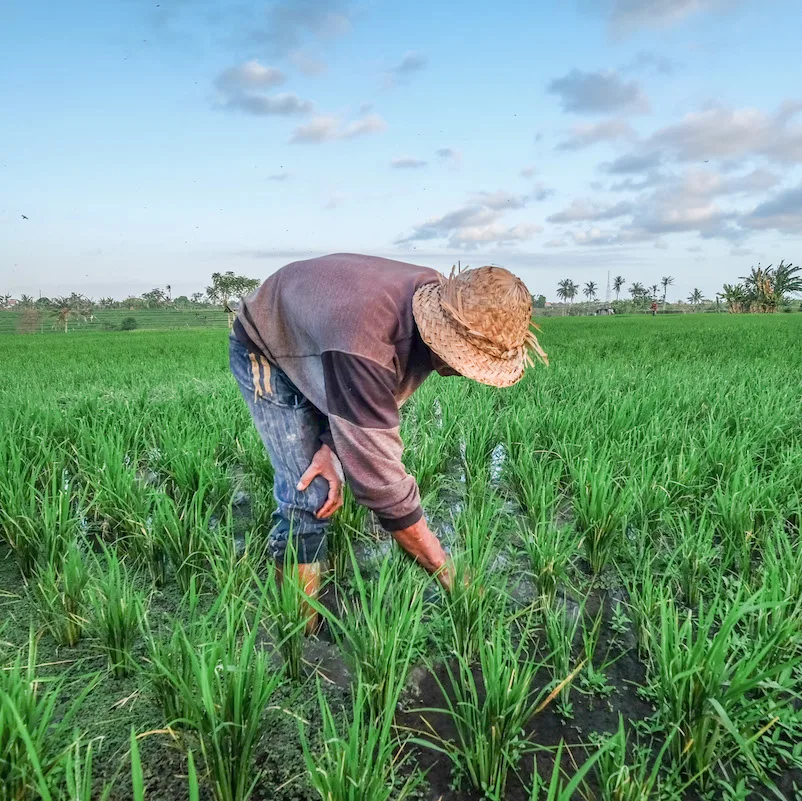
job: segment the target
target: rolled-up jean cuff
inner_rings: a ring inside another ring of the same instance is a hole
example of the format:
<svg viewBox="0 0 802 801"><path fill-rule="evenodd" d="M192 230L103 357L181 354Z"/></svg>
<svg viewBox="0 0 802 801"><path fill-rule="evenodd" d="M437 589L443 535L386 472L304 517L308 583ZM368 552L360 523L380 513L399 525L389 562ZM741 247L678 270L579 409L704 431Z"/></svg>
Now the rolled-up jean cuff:
<svg viewBox="0 0 802 801"><path fill-rule="evenodd" d="M327 553L326 530L318 532L312 532L300 535L293 535L298 564L308 564L325 560ZM281 565L284 561L287 549L285 540L275 554L276 562Z"/></svg>

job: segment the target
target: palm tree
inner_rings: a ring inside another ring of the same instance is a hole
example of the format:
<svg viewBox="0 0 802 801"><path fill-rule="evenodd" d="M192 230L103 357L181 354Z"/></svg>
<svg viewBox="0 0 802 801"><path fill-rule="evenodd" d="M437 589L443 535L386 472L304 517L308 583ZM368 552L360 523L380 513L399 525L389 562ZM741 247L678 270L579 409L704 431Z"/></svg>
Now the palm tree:
<svg viewBox="0 0 802 801"><path fill-rule="evenodd" d="M21 294L19 302L17 305L19 309L25 309L34 307L35 300L32 296L25 294Z"/></svg>
<svg viewBox="0 0 802 801"><path fill-rule="evenodd" d="M653 285L649 288L650 294L650 296L652 300L656 300L658 295L658 285L657 284Z"/></svg>
<svg viewBox="0 0 802 801"><path fill-rule="evenodd" d="M688 301L695 307L702 302L703 298L703 294L698 288L694 288L693 292L688 296Z"/></svg>
<svg viewBox="0 0 802 801"><path fill-rule="evenodd" d="M674 283L674 278L670 276L666 276L661 279L661 284L663 288L663 305L666 305L666 300L667 288Z"/></svg>
<svg viewBox="0 0 802 801"><path fill-rule="evenodd" d="M616 294L616 300L618 300L620 292L623 287L625 283L625 278L621 276L616 276L613 282L613 287Z"/></svg>
<svg viewBox="0 0 802 801"><path fill-rule="evenodd" d="M594 281L590 281L586 283L583 291L586 297L587 297L592 301L596 299L597 291L597 285Z"/></svg>
<svg viewBox="0 0 802 801"><path fill-rule="evenodd" d="M67 333L69 321L74 317L82 318L85 321L92 316L92 302L87 298L79 294L73 292L70 296L57 297L50 301L50 307L52 315L56 318L54 325L63 326L64 332Z"/></svg>
<svg viewBox="0 0 802 801"><path fill-rule="evenodd" d="M635 282L630 287L628 291L632 298L634 304L638 305L642 305L644 300L647 296L647 292L643 285L639 282Z"/></svg>

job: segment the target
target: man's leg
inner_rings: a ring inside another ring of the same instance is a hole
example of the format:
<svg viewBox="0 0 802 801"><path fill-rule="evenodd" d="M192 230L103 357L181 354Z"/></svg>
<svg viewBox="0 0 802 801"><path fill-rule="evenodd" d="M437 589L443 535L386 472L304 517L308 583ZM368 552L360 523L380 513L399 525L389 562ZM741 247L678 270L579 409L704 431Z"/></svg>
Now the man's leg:
<svg viewBox="0 0 802 801"><path fill-rule="evenodd" d="M251 413L253 420L267 451L274 470L274 492L278 507L273 514L274 524L269 536L269 549L279 568L283 567L286 550L291 536L299 565L299 581L314 596L319 585L320 563L326 557L326 533L329 521L317 519L316 514L326 501L329 489L327 481L321 477L316 477L305 491L297 491L296 486L321 444L319 438L326 422L318 410L304 398L281 371L262 357L251 353L232 336L230 343L230 361L232 371Z"/></svg>

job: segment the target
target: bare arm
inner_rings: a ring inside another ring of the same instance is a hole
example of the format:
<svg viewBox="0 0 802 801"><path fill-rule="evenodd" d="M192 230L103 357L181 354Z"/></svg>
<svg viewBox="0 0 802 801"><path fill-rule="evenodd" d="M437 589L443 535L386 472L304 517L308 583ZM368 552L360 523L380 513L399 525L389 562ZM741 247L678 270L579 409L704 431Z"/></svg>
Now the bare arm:
<svg viewBox="0 0 802 801"><path fill-rule="evenodd" d="M450 590L453 582L453 567L437 538L430 529L424 517L421 517L416 523L406 528L398 530L392 532L392 536L398 544L426 570L430 573L437 574L437 578L445 589Z"/></svg>

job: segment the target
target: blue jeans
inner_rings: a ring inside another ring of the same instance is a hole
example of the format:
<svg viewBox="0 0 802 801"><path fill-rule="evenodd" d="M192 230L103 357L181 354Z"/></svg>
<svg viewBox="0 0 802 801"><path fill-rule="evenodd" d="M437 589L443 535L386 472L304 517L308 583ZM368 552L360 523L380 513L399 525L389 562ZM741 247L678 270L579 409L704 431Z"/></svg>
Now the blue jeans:
<svg viewBox="0 0 802 801"><path fill-rule="evenodd" d="M268 547L272 557L281 565L291 536L294 542L298 563L310 563L325 559L328 521L316 518L315 514L325 503L329 489L327 481L318 475L304 492L296 491L296 484L309 466L314 455L321 445L320 436L327 426L326 417L304 397L282 370L259 354L253 353L231 334L229 348L231 369L250 411L252 418L269 456L274 472L274 491L277 507L273 514L273 525L268 538Z"/></svg>

